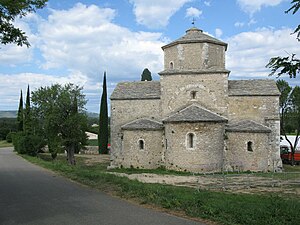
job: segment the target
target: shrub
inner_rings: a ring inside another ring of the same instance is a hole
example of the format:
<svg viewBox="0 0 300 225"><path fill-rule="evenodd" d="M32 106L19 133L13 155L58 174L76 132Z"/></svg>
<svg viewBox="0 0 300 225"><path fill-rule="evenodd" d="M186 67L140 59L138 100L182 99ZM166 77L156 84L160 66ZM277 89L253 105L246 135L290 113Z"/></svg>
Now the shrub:
<svg viewBox="0 0 300 225"><path fill-rule="evenodd" d="M20 154L27 154L32 156L36 156L42 149L45 145L45 141L40 137L36 135L26 134L23 132L17 132L17 133L13 135L13 143L15 150L16 151Z"/></svg>
<svg viewBox="0 0 300 225"><path fill-rule="evenodd" d="M12 143L12 139L13 135L17 132L9 132L6 137L6 141L9 143Z"/></svg>

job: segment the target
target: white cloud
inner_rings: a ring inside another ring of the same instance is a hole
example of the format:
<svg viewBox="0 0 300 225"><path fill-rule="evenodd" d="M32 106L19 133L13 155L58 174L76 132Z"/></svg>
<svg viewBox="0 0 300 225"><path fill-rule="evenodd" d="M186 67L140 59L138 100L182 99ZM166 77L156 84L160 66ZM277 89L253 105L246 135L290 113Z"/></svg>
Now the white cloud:
<svg viewBox="0 0 300 225"><path fill-rule="evenodd" d="M275 6L286 0L237 0L237 2L243 11L252 15L256 12L260 10L263 6L266 7L271 6Z"/></svg>
<svg viewBox="0 0 300 225"><path fill-rule="evenodd" d="M188 8L186 10L186 17L195 18L199 18L200 15L202 15L202 11L196 8L192 7Z"/></svg>
<svg viewBox="0 0 300 225"><path fill-rule="evenodd" d="M15 105L15 109L17 109L18 102L19 100L19 96L20 90L23 90L23 94L25 93L28 83L30 86L30 90L32 91L42 86L48 86L55 83L63 84L70 83L70 82L81 86L87 83L88 79L87 77L79 72L73 72L66 76L62 77L58 77L53 75L40 74L32 73L7 74L0 74L1 78L0 87L0 96L5 96L5 98L1 98L0 109L5 108L5 105Z"/></svg>
<svg viewBox="0 0 300 225"><path fill-rule="evenodd" d="M236 27L242 27L246 24L243 22L237 22L233 25Z"/></svg>
<svg viewBox="0 0 300 225"><path fill-rule="evenodd" d="M250 26L257 23L257 21L256 20L252 18L252 20L251 18L247 25Z"/></svg>
<svg viewBox="0 0 300 225"><path fill-rule="evenodd" d="M170 18L175 13L186 3L192 1L190 0L170 0L166 1L156 0L149 1L141 0L129 0L134 6L134 15L135 13L137 23L138 23L145 26L149 28L159 28L167 26Z"/></svg>
<svg viewBox="0 0 300 225"><path fill-rule="evenodd" d="M37 87L59 83L71 82L80 85L84 85L84 92L89 99L88 106L89 110L97 112L97 107L99 107L99 100L102 78L104 70L107 70L108 93L110 95L116 83L122 80L139 80L142 70L147 67L152 73L153 79L158 78L155 74L163 69L163 52L160 47L166 44L166 38L160 33L148 32L134 32L124 27L114 24L113 20L116 13L113 9L107 8L101 8L93 5L87 6L79 3L68 10L51 10L48 18L43 20L38 20L30 23L36 28L34 32L29 30L29 34L34 37L31 48L21 48L14 46L4 46L1 50L5 51L5 54L0 54L0 62L6 65L17 65L17 63L27 63L31 67L33 60L32 54L41 53L42 58L38 59L39 64L33 66L40 66L42 71L38 74L34 73L5 74L1 74L0 94L1 98L0 109L7 105L18 102L19 89L25 90L28 83L30 84L32 90ZM13 87L8 91L3 87ZM48 75L56 73L57 70L59 75ZM33 67L33 72L37 69Z"/></svg>
<svg viewBox="0 0 300 225"><path fill-rule="evenodd" d="M204 4L209 7L210 5L211 7L211 2L209 1L204 1Z"/></svg>
<svg viewBox="0 0 300 225"><path fill-rule="evenodd" d="M160 47L165 44L161 41L161 33L139 32L133 32L126 28L112 23L115 13L112 9L103 9L93 5L87 7L79 3L69 10L65 11L53 10L47 21L44 21L40 26L39 31L41 39L41 44L40 46L45 62L42 67L46 69L55 68L69 68L80 71L94 77L106 70L111 78L122 80L122 76L128 79L135 77L139 80L139 74L135 74L147 66L153 72L158 72L162 69L163 53Z"/></svg>
<svg viewBox="0 0 300 225"><path fill-rule="evenodd" d="M216 38L220 38L222 36L223 32L221 29L217 28L215 30L215 36Z"/></svg>
<svg viewBox="0 0 300 225"><path fill-rule="evenodd" d="M237 77L242 78L257 77L266 78L271 71L265 67L271 57L280 56L285 56L289 53L295 53L300 56L299 42L294 37L290 35L292 29L283 28L279 30L275 30L268 28L261 28L256 31L252 32L244 32L236 35L226 40L228 44L228 49L226 63L228 69L232 71L229 77Z"/></svg>

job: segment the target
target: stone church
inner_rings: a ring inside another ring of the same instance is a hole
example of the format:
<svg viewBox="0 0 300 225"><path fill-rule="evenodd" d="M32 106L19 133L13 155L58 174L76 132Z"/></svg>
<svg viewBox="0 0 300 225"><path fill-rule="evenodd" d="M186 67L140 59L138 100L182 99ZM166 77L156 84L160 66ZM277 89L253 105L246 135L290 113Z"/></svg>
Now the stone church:
<svg viewBox="0 0 300 225"><path fill-rule="evenodd" d="M230 71L225 68L225 53L228 44L205 34L201 30L194 27L186 31L184 36L162 47L164 54L164 70L159 73L161 81L122 82L117 85L111 96L111 167L140 168L152 169L162 167L172 170L197 172L234 171L261 171L276 170L281 168L280 152L279 148L280 136L279 107L279 93L274 80L228 80Z"/></svg>

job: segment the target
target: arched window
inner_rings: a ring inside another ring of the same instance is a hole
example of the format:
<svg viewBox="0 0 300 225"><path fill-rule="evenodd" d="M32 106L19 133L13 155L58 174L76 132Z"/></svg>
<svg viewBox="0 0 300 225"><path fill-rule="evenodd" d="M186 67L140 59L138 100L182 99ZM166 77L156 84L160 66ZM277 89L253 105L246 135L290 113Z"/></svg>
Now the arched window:
<svg viewBox="0 0 300 225"><path fill-rule="evenodd" d="M172 62L170 62L170 69L173 70L174 68L174 63Z"/></svg>
<svg viewBox="0 0 300 225"><path fill-rule="evenodd" d="M253 152L253 143L250 141L248 141L247 144L247 151Z"/></svg>
<svg viewBox="0 0 300 225"><path fill-rule="evenodd" d="M144 140L139 140L139 148L140 150L144 150Z"/></svg>
<svg viewBox="0 0 300 225"><path fill-rule="evenodd" d="M188 133L187 138L187 148L194 148L195 144L195 135L192 133Z"/></svg>
<svg viewBox="0 0 300 225"><path fill-rule="evenodd" d="M196 99L196 96L197 92L195 91L191 91L190 96L191 94L191 99Z"/></svg>

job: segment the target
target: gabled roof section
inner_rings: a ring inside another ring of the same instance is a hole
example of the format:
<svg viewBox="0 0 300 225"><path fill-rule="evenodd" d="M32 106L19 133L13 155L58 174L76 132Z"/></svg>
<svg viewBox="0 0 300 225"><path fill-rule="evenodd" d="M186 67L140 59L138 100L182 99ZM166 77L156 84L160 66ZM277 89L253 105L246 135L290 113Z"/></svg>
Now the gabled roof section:
<svg viewBox="0 0 300 225"><path fill-rule="evenodd" d="M229 92L229 96L279 96L280 94L279 90L278 89L274 80L266 79L261 79L259 80L229 80L228 82Z"/></svg>
<svg viewBox="0 0 300 225"><path fill-rule="evenodd" d="M190 105L172 114L163 120L164 123L169 122L188 122L192 123L197 122L227 122L226 118L219 115L201 107L196 105Z"/></svg>
<svg viewBox="0 0 300 225"><path fill-rule="evenodd" d="M118 84L114 90L110 98L112 100L124 100L145 99L160 99L161 91L160 82L156 81L140 81L138 82L124 82L118 83Z"/></svg>
<svg viewBox="0 0 300 225"><path fill-rule="evenodd" d="M128 123L122 126L121 128L125 130L162 130L163 128L163 124L157 121L146 118L141 118Z"/></svg>
<svg viewBox="0 0 300 225"><path fill-rule="evenodd" d="M225 43L217 39L203 33L203 31L195 27L193 27L188 30L187 30L185 35L182 37L162 47L163 51L166 48L170 47L177 44L200 43L210 43L225 46L225 49L227 49L227 43Z"/></svg>
<svg viewBox="0 0 300 225"><path fill-rule="evenodd" d="M237 122L233 123L230 123L226 125L226 131L229 132L237 132L254 133L270 133L271 131L271 129L259 123L255 122L251 120L244 120L242 121Z"/></svg>

